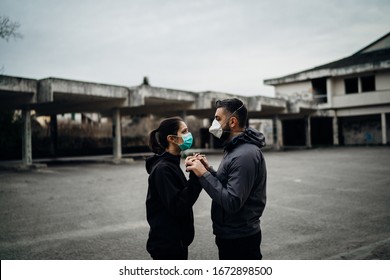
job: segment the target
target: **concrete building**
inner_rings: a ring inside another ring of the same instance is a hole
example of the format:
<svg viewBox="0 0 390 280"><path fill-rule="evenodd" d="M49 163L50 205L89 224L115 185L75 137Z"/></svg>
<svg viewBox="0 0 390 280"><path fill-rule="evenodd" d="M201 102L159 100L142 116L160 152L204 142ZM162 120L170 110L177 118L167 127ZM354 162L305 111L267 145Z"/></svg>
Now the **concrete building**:
<svg viewBox="0 0 390 280"><path fill-rule="evenodd" d="M131 118L141 115L151 115L164 117L181 116L185 119L190 116L200 119L211 119L215 111L215 100L236 97L241 99L247 105L250 118L258 119L265 118L272 118L276 113L289 111L286 100L261 96L249 97L217 92L192 92L180 90L155 87L145 82L138 86L128 87L54 78L49 78L38 80L10 76L0 75L0 111L21 110L23 126L22 133L22 164L28 166L32 164L32 149L31 114L33 113L39 116L50 116L50 134L55 145L56 140L58 115L72 113L97 113L101 116L108 117L112 120L112 147L114 160L122 159L122 117L127 116ZM198 135L197 147L214 147L215 144L211 136L207 133L206 128L199 128ZM207 122L200 121L207 126Z"/></svg>
<svg viewBox="0 0 390 280"><path fill-rule="evenodd" d="M303 101L309 102L311 106L298 114L283 114L278 116L281 122L282 141L281 146L343 145L382 144L389 144L390 86L390 32L374 42L348 57L307 70L278 78L264 80L265 84L275 86L275 96L289 101L290 106Z"/></svg>
<svg viewBox="0 0 390 280"><path fill-rule="evenodd" d="M265 84L275 86L275 97L255 96L250 97L213 91L193 92L151 86L146 78L141 85L129 87L54 78L49 78L38 80L0 75L0 110L21 110L23 123L22 142L22 163L27 166L32 164L31 122L31 111L41 116L50 116L50 130L55 142L57 126L57 116L61 114L78 113L88 116L109 117L112 121L112 142L113 158L117 160L122 158L122 116L131 117L142 115L151 115L164 117L181 116L186 119L189 115L201 120L202 127L197 127L197 148L210 148L218 146L214 138L209 135L207 129L214 114L216 100L237 97L247 105L249 117L255 125L262 125L257 119L266 120L266 131L272 131L272 140L268 145L278 149L294 146L312 147L318 145L388 144L390 104L390 32L384 36L351 56L311 69L283 77L265 80Z"/></svg>

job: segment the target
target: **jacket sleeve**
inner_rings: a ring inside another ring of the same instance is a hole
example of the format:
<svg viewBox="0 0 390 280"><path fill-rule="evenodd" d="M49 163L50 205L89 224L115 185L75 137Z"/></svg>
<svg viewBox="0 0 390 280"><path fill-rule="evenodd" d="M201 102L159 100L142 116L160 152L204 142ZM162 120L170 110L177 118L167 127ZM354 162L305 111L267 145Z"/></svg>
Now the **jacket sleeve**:
<svg viewBox="0 0 390 280"><path fill-rule="evenodd" d="M198 199L199 195L202 190L203 189L198 177L191 171L189 175L188 186L188 191L190 195L189 195L191 198L191 205L193 205L196 201Z"/></svg>
<svg viewBox="0 0 390 280"><path fill-rule="evenodd" d="M192 207L196 201L202 188L201 187L200 183L192 179L184 181L185 186L177 186L184 183L178 178L174 170L167 166L163 168L157 168L154 178L158 193L164 206L175 216L179 217L184 217Z"/></svg>
<svg viewBox="0 0 390 280"><path fill-rule="evenodd" d="M215 173L206 172L204 175L199 178L202 185L205 190L213 200L215 202L221 206L227 213L232 213L238 212L244 204L250 193L255 180L256 168L255 156L242 155L234 158L232 160L228 165L228 179L225 187L218 178Z"/></svg>

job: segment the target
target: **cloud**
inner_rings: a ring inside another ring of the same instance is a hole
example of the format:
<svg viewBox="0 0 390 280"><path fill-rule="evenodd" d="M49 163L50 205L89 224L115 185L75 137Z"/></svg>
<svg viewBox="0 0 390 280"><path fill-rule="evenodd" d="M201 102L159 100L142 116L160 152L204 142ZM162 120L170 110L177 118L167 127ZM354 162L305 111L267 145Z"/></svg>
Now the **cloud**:
<svg viewBox="0 0 390 280"><path fill-rule="evenodd" d="M147 0L88 1L2 0L0 7L3 13L20 22L24 39L7 43L0 41L0 63L5 69L5 74L35 78L54 76L66 78L124 85L133 85L141 83L143 75L148 75L152 85L198 91L213 90L248 95L273 93L272 87L262 85L263 80L303 70L350 55L388 32L389 24L390 5L389 1L316 1L247 0L241 1L185 1L169 0L165 1Z"/></svg>

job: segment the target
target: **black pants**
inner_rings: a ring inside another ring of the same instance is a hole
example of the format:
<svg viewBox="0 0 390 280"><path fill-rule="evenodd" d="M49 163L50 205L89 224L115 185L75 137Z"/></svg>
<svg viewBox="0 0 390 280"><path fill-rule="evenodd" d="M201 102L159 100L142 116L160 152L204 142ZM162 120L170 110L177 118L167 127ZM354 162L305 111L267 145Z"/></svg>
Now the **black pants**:
<svg viewBox="0 0 390 280"><path fill-rule="evenodd" d="M166 250L157 252L153 252L153 254L151 254L151 257L155 260L187 260L188 258L188 246L186 246L182 245L180 248L174 247L176 248L171 248L170 250Z"/></svg>
<svg viewBox="0 0 390 280"><path fill-rule="evenodd" d="M223 239L216 236L216 245L218 246L219 254L219 260L261 260L262 258L260 247L262 237L260 232L254 235L246 237L234 239Z"/></svg>

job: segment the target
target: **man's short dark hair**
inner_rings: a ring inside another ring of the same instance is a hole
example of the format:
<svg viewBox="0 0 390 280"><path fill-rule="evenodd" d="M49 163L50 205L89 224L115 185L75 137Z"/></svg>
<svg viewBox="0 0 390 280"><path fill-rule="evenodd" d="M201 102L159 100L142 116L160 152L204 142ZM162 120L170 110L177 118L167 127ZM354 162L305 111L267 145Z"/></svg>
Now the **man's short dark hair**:
<svg viewBox="0 0 390 280"><path fill-rule="evenodd" d="M216 108L223 108L232 115L234 112L234 116L237 117L239 124L240 127L245 127L247 122L247 109L241 100L240 100L236 98L232 98L234 99L230 99L220 100L216 101Z"/></svg>

